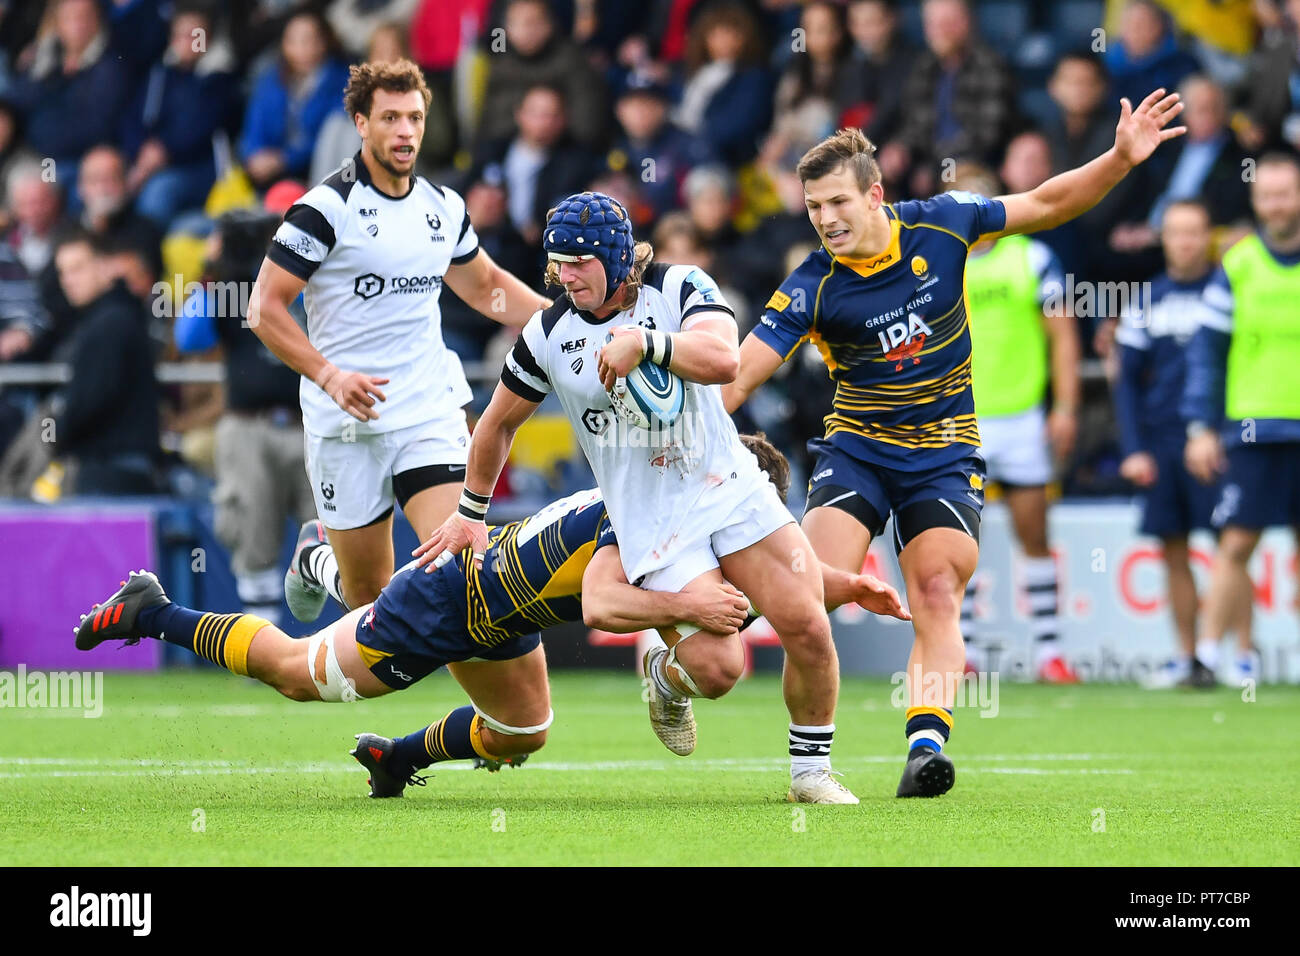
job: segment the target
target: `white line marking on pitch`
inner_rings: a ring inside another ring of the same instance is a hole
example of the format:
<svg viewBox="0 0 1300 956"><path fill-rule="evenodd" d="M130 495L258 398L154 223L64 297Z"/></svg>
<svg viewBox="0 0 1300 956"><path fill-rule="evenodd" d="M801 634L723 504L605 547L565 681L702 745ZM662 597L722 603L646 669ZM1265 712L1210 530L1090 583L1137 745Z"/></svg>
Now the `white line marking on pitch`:
<svg viewBox="0 0 1300 956"><path fill-rule="evenodd" d="M352 762L315 762L255 766L220 760L173 760L109 758L0 757L0 766L14 766L28 769L0 772L0 779L169 776L244 775L296 773L358 773L361 768ZM674 770L764 772L784 769L787 765L785 757L722 758L677 762L653 760L576 762L531 761L528 766L533 771L585 772L629 770L662 771ZM1054 769L1009 766L971 767L971 763L1015 761L1072 761L1105 759L1110 755L1070 754L1041 754L1015 755L998 754L963 758L966 772L1041 775L1078 774L1133 774L1133 770L1084 768ZM898 755L871 755L840 760L841 765L898 763L902 758ZM434 772L471 770L469 762L451 761L435 767Z"/></svg>

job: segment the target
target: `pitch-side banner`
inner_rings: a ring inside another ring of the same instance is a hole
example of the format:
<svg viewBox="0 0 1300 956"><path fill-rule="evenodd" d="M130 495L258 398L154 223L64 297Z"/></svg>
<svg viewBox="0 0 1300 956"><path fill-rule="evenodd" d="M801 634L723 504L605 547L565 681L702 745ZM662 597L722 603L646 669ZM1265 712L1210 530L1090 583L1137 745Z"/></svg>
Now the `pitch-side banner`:
<svg viewBox="0 0 1300 956"><path fill-rule="evenodd" d="M1085 680L1108 682L1139 681L1175 652L1175 634L1166 598L1165 576L1157 541L1136 534L1139 512L1134 504L1056 504L1050 514L1050 534L1059 569L1062 640L1065 656ZM1019 550L1014 548L1008 513L1002 505L992 503L984 511L979 565L976 573L978 626L987 669L999 671L1009 679L1032 673L1033 654L1029 632L1029 615L1020 584ZM1266 531L1249 568L1254 585L1254 644L1261 655L1261 681L1300 683L1300 634L1295 543L1289 531ZM893 673L904 669L912 638L911 624L875 618L856 608L843 608L831 617L844 672ZM873 546L866 568L903 590L889 530ZM1201 595L1206 591L1215 541L1209 533L1192 536L1193 568ZM1235 639L1231 634L1221 647L1221 674L1235 654Z"/></svg>

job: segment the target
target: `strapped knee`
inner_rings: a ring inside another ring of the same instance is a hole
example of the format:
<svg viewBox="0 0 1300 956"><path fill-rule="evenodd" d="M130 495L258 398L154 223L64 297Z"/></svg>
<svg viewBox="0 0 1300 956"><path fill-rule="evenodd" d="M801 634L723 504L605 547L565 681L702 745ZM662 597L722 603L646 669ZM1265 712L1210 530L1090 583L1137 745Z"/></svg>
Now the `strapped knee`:
<svg viewBox="0 0 1300 956"><path fill-rule="evenodd" d="M327 702L353 702L364 699L356 690L353 682L345 676L339 663L334 643L335 627L332 625L309 639L307 659L308 672L319 693L321 700ZM317 678L316 664L323 641L326 651L325 671L327 679L323 682Z"/></svg>
<svg viewBox="0 0 1300 956"><path fill-rule="evenodd" d="M548 709L548 715L543 723L527 727L515 727L504 723L488 715L474 704L474 710L484 724L495 732L503 735L520 736L540 733L548 729L554 721L554 709Z"/></svg>

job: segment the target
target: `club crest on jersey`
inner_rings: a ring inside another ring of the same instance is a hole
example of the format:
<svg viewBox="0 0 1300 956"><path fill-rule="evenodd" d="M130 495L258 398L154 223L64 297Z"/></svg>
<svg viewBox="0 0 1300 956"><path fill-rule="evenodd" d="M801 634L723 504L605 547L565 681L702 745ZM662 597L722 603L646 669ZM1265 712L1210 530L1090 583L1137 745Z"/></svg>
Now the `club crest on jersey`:
<svg viewBox="0 0 1300 956"><path fill-rule="evenodd" d="M445 236L438 234L441 227L441 218L436 214L430 214L426 213L426 222L433 233L430 237L431 241L438 242L445 241Z"/></svg>
<svg viewBox="0 0 1300 956"><path fill-rule="evenodd" d="M901 371L909 358L912 366L920 364L919 353L924 346L925 342L933 333L923 319L914 312L909 312L907 323L900 322L892 324L877 333L885 359L896 363L894 371Z"/></svg>
<svg viewBox="0 0 1300 956"><path fill-rule="evenodd" d="M927 278L928 274L928 263L926 259L920 255L912 256L911 264L911 268L914 275L919 279L923 280Z"/></svg>

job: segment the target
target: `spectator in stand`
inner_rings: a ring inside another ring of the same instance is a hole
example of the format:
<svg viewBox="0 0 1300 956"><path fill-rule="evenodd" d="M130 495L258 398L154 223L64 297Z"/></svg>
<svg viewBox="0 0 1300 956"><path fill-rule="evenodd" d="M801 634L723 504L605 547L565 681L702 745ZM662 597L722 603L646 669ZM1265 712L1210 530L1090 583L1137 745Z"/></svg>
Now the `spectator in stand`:
<svg viewBox="0 0 1300 956"><path fill-rule="evenodd" d="M127 95L128 70L109 50L109 37L96 0L53 0L52 31L38 38L29 71L16 82L12 95L25 111L25 134L29 145L40 157L54 159L60 179L73 180L76 166L85 152L98 143L116 141L121 112Z"/></svg>
<svg viewBox="0 0 1300 956"><path fill-rule="evenodd" d="M843 7L825 0L815 0L803 7L800 20L804 49L794 52L776 87L774 123L792 131L799 137L815 142L834 132L838 117L835 102L848 63L850 42L846 31Z"/></svg>
<svg viewBox="0 0 1300 956"><path fill-rule="evenodd" d="M487 85L478 131L480 141L498 141L512 135L512 121L526 93L537 85L549 85L560 91L571 117L573 137L586 148L607 144L607 108L603 81L587 63L581 50L571 41L558 33L550 6L543 0L508 0L505 12L504 31L504 50L492 50L487 59L488 70Z"/></svg>
<svg viewBox="0 0 1300 956"><path fill-rule="evenodd" d="M490 0L421 0L419 7L410 21L410 45L412 58L422 69L433 95L429 110L424 144L430 145L429 161L432 167L437 168L450 163L457 147L457 118L453 79L463 50L467 53L475 44L485 23ZM446 129L450 137L443 143L430 143L429 129Z"/></svg>
<svg viewBox="0 0 1300 956"><path fill-rule="evenodd" d="M616 115L624 134L611 153L611 166L619 162L641 180L640 196L651 207L655 218L681 205L681 183L692 168L709 163L713 159L708 148L699 138L685 132L668 119L672 96L666 86L645 73L630 73L616 103Z"/></svg>
<svg viewBox="0 0 1300 956"><path fill-rule="evenodd" d="M1278 15L1276 27L1266 32L1250 61L1247 78L1242 89L1241 112L1236 122L1243 145L1250 150L1274 149L1285 144L1292 150L1300 152L1300 0L1285 0L1285 15Z"/></svg>
<svg viewBox="0 0 1300 956"><path fill-rule="evenodd" d="M208 8L197 5L177 6L171 20L169 44L161 62L154 64L140 84L125 116L122 143L131 164L127 177L127 186L136 199L136 210L165 231L179 212L202 206L215 180L214 137L220 129L230 130L237 121L238 90L230 47L217 38Z"/></svg>
<svg viewBox="0 0 1300 956"><path fill-rule="evenodd" d="M930 195L938 186L938 164L945 159L965 158L992 164L1009 135L1016 113L1014 79L1004 60L976 36L967 0L925 0L922 12L926 49L912 67L904 88L902 106L903 123L898 138L883 146L878 159L885 179L896 184L906 183L912 195Z"/></svg>
<svg viewBox="0 0 1300 956"><path fill-rule="evenodd" d="M735 179L725 167L714 165L698 167L689 173L683 184L683 193L689 218L697 233L699 243L713 258L715 270L708 273L721 284L732 284L735 256L741 237L733 222L737 201L737 189Z"/></svg>
<svg viewBox="0 0 1300 956"><path fill-rule="evenodd" d="M1148 219L1149 228L1157 231L1167 206L1179 200L1199 199L1206 205L1214 226L1238 224L1250 219L1249 187L1244 174L1247 155L1238 144L1228 124L1227 98L1222 88L1206 75L1194 73L1183 81L1180 91L1185 108L1180 120L1188 129L1187 134L1176 141L1161 159L1166 171L1163 192L1158 194Z"/></svg>
<svg viewBox="0 0 1300 956"><path fill-rule="evenodd" d="M687 212L675 211L663 216L652 233L651 243L655 251L655 261L666 264L693 265L712 277L719 266L713 251L704 241ZM719 289L738 317L750 315L747 297L732 284L724 282L719 284Z"/></svg>
<svg viewBox="0 0 1300 956"><path fill-rule="evenodd" d="M265 69L256 81L247 108L239 154L250 177L259 190L286 176L306 178L317 135L327 116L337 109L348 79L347 67L337 58L337 42L325 20L315 12L302 12L289 19L281 38L279 61Z"/></svg>
<svg viewBox="0 0 1300 956"><path fill-rule="evenodd" d="M466 212L478 236L480 246L504 269L538 288L544 266L535 252L512 225L508 212L508 199L503 173L499 164L490 164L465 193ZM450 287L444 286L440 299L442 336L447 345L463 359L471 361L481 359L488 342L498 330L496 326L484 322L481 314L463 302Z"/></svg>
<svg viewBox="0 0 1300 956"><path fill-rule="evenodd" d="M1200 200L1208 207L1213 226L1234 226L1248 222L1250 214L1249 186L1244 175L1246 157L1227 125L1227 110L1225 94L1213 81L1200 73L1186 77L1180 90L1185 108L1180 120L1189 131L1159 156L1156 165L1142 170L1136 178L1138 194L1147 201L1129 207L1129 216L1111 231L1108 248L1129 265L1127 271L1143 279L1161 267L1158 227L1165 209L1176 200Z"/></svg>
<svg viewBox="0 0 1300 956"><path fill-rule="evenodd" d="M143 305L117 280L98 240L81 231L60 238L54 254L59 278L66 299L79 314L67 356L72 368L71 380L57 394L54 404L55 454L58 460L75 468L70 490L65 484L62 494L100 495L149 494L156 490L155 469L158 458L159 427L158 392L154 369L154 354L147 331L147 314Z"/></svg>
<svg viewBox="0 0 1300 956"><path fill-rule="evenodd" d="M790 249L808 246L810 238L809 223L802 182L795 171L799 160L813 143L795 139L778 128L767 137L756 161L757 172L763 188L775 199L775 210L762 216L755 227L743 235L731 256L730 271L735 284L766 300L791 271L785 266ZM742 338L752 324L752 318L736 312Z"/></svg>
<svg viewBox="0 0 1300 956"><path fill-rule="evenodd" d="M48 320L38 295L37 286L19 260L13 247L0 241L0 363L13 361L31 351L36 342L48 329ZM0 440L0 449L5 444Z"/></svg>
<svg viewBox="0 0 1300 956"><path fill-rule="evenodd" d="M54 241L63 218L61 193L58 187L46 177L45 167L34 163L14 168L8 182L8 206L12 214L12 224L3 239L4 244L10 247L26 271L36 282L40 299L50 322L28 353L28 357L34 360L46 358L59 342L65 338L72 325L74 315L62 293L53 261Z"/></svg>
<svg viewBox="0 0 1300 956"><path fill-rule="evenodd" d="M352 60L370 59L367 54L373 46L375 33L382 27L410 24L420 0L336 0L328 6L327 17L334 32L340 39L342 47L348 58ZM406 57L405 52L393 59Z"/></svg>
<svg viewBox="0 0 1300 956"><path fill-rule="evenodd" d="M161 268L161 236L158 226L133 211L123 157L113 146L96 146L86 154L80 165L77 184L81 207L81 224L91 235L104 240L104 246L135 248Z"/></svg>
<svg viewBox="0 0 1300 956"><path fill-rule="evenodd" d="M847 7L847 28L852 40L848 61L842 65L835 102L837 116L836 125L840 127L859 126L873 143L888 142L895 134L901 122L900 103L904 84L910 68L916 59L917 51L900 35L896 5L892 0L852 0Z"/></svg>
<svg viewBox="0 0 1300 956"><path fill-rule="evenodd" d="M39 158L27 146L23 135L21 110L11 101L0 98L0 187L7 183L11 171L21 165L28 165L39 162ZM9 209L0 210L0 228L6 228L9 224Z"/></svg>
<svg viewBox="0 0 1300 956"><path fill-rule="evenodd" d="M1053 175L1052 144L1044 133L1031 129L1015 135L1007 145L998 174L1009 194L1031 191ZM1049 247L1057 256L1067 274L1085 275L1089 262L1083 233L1077 220L1072 220L1052 229L1035 233L1033 238Z"/></svg>
<svg viewBox="0 0 1300 956"><path fill-rule="evenodd" d="M690 29L686 55L686 83L674 119L679 126L702 139L728 166L737 167L753 158L771 121L772 81L765 68L766 52L758 23L747 7L731 1L704 8Z"/></svg>
<svg viewBox="0 0 1300 956"><path fill-rule="evenodd" d="M1048 81L1047 91L1056 109L1056 114L1045 126L1052 148L1053 167L1057 172L1077 167L1104 153L1113 144L1117 97L1108 96L1109 81L1103 62L1089 52L1068 52L1059 59Z"/></svg>
<svg viewBox="0 0 1300 956"><path fill-rule="evenodd" d="M1126 97L1136 105L1152 90L1159 88L1173 91L1186 76L1199 70L1198 61L1179 47L1166 14L1153 0L1131 0L1121 14L1118 39L1108 45L1104 57L1111 78L1113 96L1116 100Z"/></svg>
<svg viewBox="0 0 1300 956"><path fill-rule="evenodd" d="M499 164L503 174L511 223L530 246L538 245L548 210L555 200L584 189L594 170L592 155L568 136L568 113L562 92L556 87L534 83L527 91L515 112L516 131L510 138L486 145L480 155L480 168L492 163Z"/></svg>

